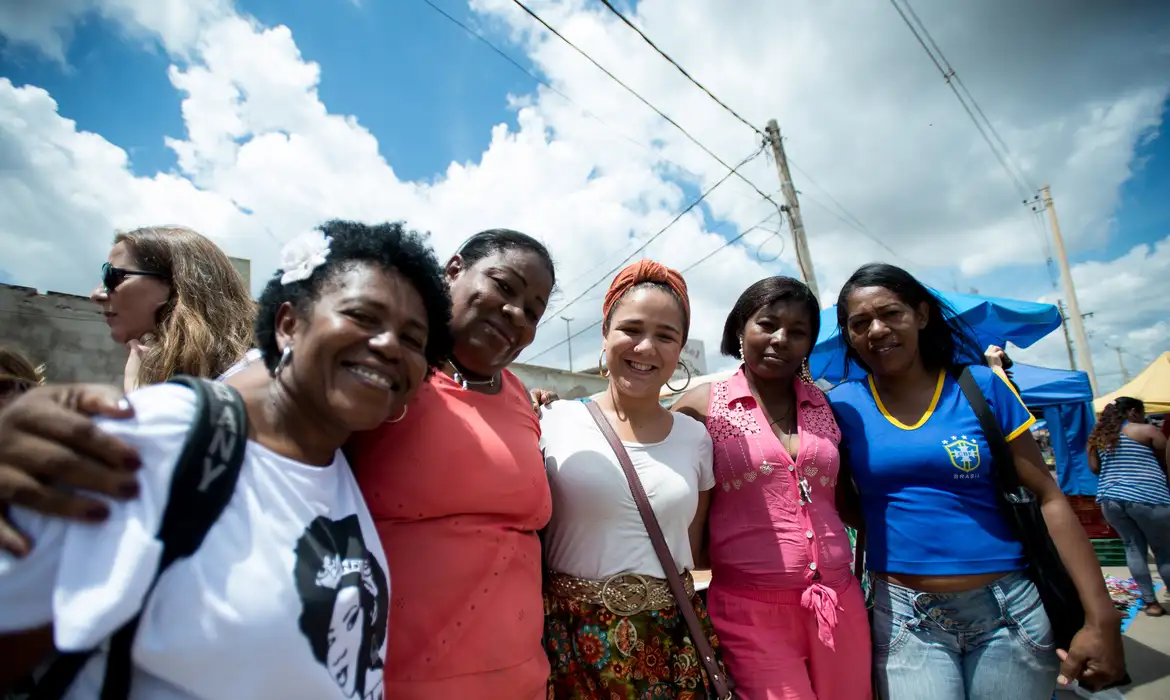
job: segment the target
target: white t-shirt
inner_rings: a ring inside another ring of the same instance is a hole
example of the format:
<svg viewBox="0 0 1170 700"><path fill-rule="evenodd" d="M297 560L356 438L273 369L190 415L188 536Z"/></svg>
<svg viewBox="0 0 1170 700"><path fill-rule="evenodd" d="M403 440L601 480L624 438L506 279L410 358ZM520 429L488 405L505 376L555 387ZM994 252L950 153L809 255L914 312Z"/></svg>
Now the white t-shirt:
<svg viewBox="0 0 1170 700"><path fill-rule="evenodd" d="M12 517L34 539L35 549L22 561L0 551L0 634L28 630L54 623L56 647L69 652L98 647L139 610L144 611L133 649L134 674L131 698L138 700L213 700L267 698L300 699L354 698L381 700L390 583L380 541L347 462L340 451L328 467L310 466L280 456L250 441L234 495L194 556L173 563L143 606L163 546L156 538L176 461L195 413L195 393L179 385L161 384L141 389L128 397L136 413L132 420L98 422L101 428L137 449L144 465L140 473L141 497L125 502L110 502L111 516L105 523L92 525L47 518L14 507ZM105 654L97 653L66 695L71 700L98 698L105 667Z"/></svg>
<svg viewBox="0 0 1170 700"><path fill-rule="evenodd" d="M619 573L636 573L663 579L665 575L642 521L621 465L582 401L557 401L542 409L541 442L553 500L553 513L545 535L546 562L552 571L587 579L602 580ZM680 573L694 567L688 531L696 513L699 492L714 488L712 441L704 425L688 416L673 412L674 425L664 441L650 444L624 443L647 494Z"/></svg>

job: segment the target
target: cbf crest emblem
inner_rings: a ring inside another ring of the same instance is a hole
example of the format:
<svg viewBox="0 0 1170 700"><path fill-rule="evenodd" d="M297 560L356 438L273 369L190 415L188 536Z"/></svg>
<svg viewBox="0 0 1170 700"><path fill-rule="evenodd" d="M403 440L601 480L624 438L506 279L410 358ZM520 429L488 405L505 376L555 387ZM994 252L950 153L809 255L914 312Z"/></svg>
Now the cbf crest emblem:
<svg viewBox="0 0 1170 700"><path fill-rule="evenodd" d="M956 468L965 473L974 472L980 465L980 456L979 445L964 434L963 436L952 436L950 441L944 440L942 444L947 452L951 462Z"/></svg>

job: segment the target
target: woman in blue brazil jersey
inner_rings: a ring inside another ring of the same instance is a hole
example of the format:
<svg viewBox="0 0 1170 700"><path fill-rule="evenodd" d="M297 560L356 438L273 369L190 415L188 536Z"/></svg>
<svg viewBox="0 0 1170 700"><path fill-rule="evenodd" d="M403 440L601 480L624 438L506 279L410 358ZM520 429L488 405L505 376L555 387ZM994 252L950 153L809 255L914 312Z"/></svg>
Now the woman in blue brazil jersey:
<svg viewBox="0 0 1170 700"><path fill-rule="evenodd" d="M849 357L870 372L864 381L843 383L830 394L861 501L867 533L866 560L874 578L874 666L881 696L890 700L972 700L977 699L1049 700L1057 683L1077 679L1091 688L1117 680L1124 672L1118 616L1105 589L1096 557L1078 522L1048 470L1029 428L1034 420L1006 379L981 364L981 352L961 322L945 314L944 304L908 272L886 264L870 264L857 270L839 294L838 319ZM975 414L953 377L967 363L1009 442L1020 481L1038 496L1048 529L1083 601L1087 622L1067 650L1056 650L1051 626L1036 589L1026 575L1023 550L999 510L991 473L991 452Z"/></svg>

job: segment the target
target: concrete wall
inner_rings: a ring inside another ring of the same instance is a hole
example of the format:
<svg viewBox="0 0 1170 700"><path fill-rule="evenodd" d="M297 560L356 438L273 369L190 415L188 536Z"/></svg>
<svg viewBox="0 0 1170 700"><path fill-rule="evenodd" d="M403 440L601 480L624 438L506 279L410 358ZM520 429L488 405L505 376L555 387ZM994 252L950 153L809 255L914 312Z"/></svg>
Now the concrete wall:
<svg viewBox="0 0 1170 700"><path fill-rule="evenodd" d="M607 386L608 380L595 374L573 373L563 370L517 363L513 363L508 369L518 376L530 390L539 389L554 391L563 399L581 398L598 393Z"/></svg>
<svg viewBox="0 0 1170 700"><path fill-rule="evenodd" d="M35 364L46 364L45 374L48 381L111 382L121 386L127 351L111 340L108 327L97 305L85 297L53 292L42 294L31 288L4 284L0 284L0 345L12 346L25 352Z"/></svg>

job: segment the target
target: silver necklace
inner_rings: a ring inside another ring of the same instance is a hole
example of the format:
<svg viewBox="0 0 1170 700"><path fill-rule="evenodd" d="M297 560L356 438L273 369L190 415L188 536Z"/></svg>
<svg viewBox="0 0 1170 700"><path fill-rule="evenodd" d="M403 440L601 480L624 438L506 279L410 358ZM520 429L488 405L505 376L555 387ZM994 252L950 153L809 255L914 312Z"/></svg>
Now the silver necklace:
<svg viewBox="0 0 1170 700"><path fill-rule="evenodd" d="M453 361L449 360L448 363L452 370L452 377L454 381L460 385L462 389L467 390L472 386L480 386L494 389L498 375L489 378L485 380L468 380Z"/></svg>

